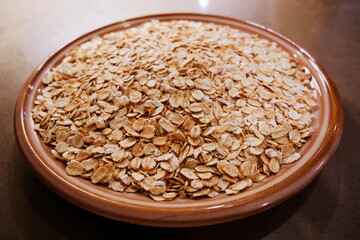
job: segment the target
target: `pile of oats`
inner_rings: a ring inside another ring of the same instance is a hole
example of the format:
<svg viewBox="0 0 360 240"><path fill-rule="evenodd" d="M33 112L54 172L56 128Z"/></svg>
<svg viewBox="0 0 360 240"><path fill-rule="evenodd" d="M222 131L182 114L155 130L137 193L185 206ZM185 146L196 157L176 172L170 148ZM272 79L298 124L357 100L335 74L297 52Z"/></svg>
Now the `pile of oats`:
<svg viewBox="0 0 360 240"><path fill-rule="evenodd" d="M282 165L296 161L301 157L298 151L311 134L312 112L316 104L310 84L311 74L287 53L272 42L228 27L214 24L179 20L166 22L152 21L137 27L96 37L70 51L59 65L50 70L42 80L46 86L34 102L32 114L35 124L35 129L46 143L52 147L51 152L58 159L66 162L66 173L72 176L78 176L106 186L115 191L138 192L148 195L155 200L170 200L178 197L215 197L221 193L234 194L279 171Z"/></svg>

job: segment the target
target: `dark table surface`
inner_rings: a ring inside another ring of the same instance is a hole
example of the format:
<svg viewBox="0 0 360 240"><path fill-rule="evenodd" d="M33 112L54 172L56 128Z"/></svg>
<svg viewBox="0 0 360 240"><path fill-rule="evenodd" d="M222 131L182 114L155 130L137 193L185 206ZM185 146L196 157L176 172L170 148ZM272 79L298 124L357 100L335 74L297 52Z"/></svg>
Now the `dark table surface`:
<svg viewBox="0 0 360 240"><path fill-rule="evenodd" d="M228 0L124 1L74 1L68 0L56 1L34 0L24 1L0 0L0 143L0 239L80 239L121 238L195 239L360 239L360 161L358 147L360 140L360 1L326 0L288 0L272 0L244 1ZM325 67L337 86L343 102L345 122L344 131L340 145L328 166L308 187L287 201L263 213L237 221L206 227L171 229L138 226L114 221L95 215L75 206L58 196L41 183L28 169L16 143L13 128L13 112L17 96L24 82L37 65L58 48L82 34L91 30L113 22L136 16L166 12L193 12L217 14L256 22L271 28L288 37L310 52Z"/></svg>

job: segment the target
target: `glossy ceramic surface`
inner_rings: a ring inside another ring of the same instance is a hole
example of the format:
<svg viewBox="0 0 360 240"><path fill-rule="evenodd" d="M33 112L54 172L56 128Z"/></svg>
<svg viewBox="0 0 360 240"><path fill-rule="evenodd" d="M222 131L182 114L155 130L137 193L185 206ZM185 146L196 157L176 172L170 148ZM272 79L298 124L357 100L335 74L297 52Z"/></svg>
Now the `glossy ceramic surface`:
<svg viewBox="0 0 360 240"><path fill-rule="evenodd" d="M343 113L338 93L330 78L320 64L303 49L290 40L271 30L257 24L218 16L195 14L163 14L136 18L106 26L84 35L65 46L49 58L35 70L23 87L17 102L15 113L15 128L17 140L33 172L52 190L69 201L85 209L100 215L121 221L145 225L173 227L209 225L246 217L265 210L287 199L297 193L311 182L327 164L339 143L343 127ZM279 46L294 56L301 64L306 66L315 78L312 84L315 89L319 108L315 112L314 127L315 131L313 136L301 150L302 158L293 164L283 167L279 173L261 182L256 184L237 195L229 196L222 195L216 198L194 199L178 199L168 202L156 202L147 197L137 194L115 192L99 185L93 185L90 181L75 177L67 176L64 163L54 159L48 148L35 133L31 116L31 111L35 97L43 87L41 79L47 71L58 63L67 51L95 36L136 26L151 19L167 20L182 19L209 22L231 26L245 32L254 33L264 38L277 42Z"/></svg>

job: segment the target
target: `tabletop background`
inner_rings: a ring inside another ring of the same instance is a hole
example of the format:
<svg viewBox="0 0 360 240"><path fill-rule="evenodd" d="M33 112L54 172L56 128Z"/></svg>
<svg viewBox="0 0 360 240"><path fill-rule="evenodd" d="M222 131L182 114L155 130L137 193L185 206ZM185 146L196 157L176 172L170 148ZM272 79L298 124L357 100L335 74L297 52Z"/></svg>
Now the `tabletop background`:
<svg viewBox="0 0 360 240"><path fill-rule="evenodd" d="M181 0L163 1L157 0L113 1L99 0L57 1L35 0L0 0L0 163L0 239L69 239L130 238L184 239L359 239L360 231L360 160L357 148L360 143L360 102L359 98L360 82L360 1L332 0L258 0L254 1L228 0ZM89 31L114 22L143 15L169 12L191 12L216 14L255 22L271 28L291 39L310 52L325 67L337 86L343 102L345 122L344 133L339 147L328 166L309 186L289 200L263 213L244 219L228 223L205 227L172 229L138 226L114 221L93 214L81 209L62 199L42 184L28 169L16 143L13 127L13 113L17 97L23 84L31 73L43 60L68 42Z"/></svg>

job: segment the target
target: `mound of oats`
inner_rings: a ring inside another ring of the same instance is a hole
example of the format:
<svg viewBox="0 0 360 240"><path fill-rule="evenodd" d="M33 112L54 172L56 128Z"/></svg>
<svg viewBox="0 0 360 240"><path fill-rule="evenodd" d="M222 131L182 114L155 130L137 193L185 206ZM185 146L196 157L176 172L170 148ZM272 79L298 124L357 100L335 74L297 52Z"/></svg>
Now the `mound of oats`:
<svg viewBox="0 0 360 240"><path fill-rule="evenodd" d="M36 130L45 142L52 147L51 152L58 159L66 162L66 174L89 179L93 183L104 184L114 191L139 192L148 195L155 200L170 200L178 197L214 197L221 193L235 194L281 169L282 165L292 163L301 157L298 151L311 134L312 109L317 105L309 82L312 77L306 69L273 42L228 27L213 24L187 21L171 21L167 22L151 21L137 27L96 37L70 51L59 65L50 70L42 80L46 86L36 99L32 113Z"/></svg>

